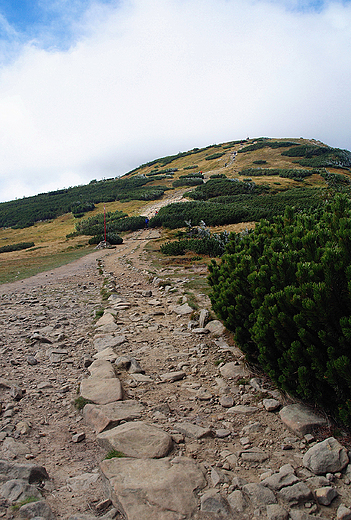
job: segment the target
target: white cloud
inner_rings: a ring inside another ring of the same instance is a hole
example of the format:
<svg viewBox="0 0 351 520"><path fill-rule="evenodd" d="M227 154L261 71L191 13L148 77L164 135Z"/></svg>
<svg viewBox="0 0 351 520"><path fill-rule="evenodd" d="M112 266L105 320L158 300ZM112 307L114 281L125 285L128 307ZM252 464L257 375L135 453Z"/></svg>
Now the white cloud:
<svg viewBox="0 0 351 520"><path fill-rule="evenodd" d="M94 4L74 28L81 35L77 44L68 51L43 50L36 44L26 44L17 59L0 70L0 201L87 182L92 179L119 175L146 161L183 150L250 136L314 137L334 146L351 148L349 94L351 85L350 4L335 2L326 3L323 10L296 11L294 4L260 0L125 0L114 6Z"/></svg>

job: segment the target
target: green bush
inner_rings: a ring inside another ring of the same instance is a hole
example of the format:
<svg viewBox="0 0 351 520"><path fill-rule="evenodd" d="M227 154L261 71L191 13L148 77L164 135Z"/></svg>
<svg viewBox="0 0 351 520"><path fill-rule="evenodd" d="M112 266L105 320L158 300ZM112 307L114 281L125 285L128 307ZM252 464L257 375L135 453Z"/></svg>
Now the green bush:
<svg viewBox="0 0 351 520"><path fill-rule="evenodd" d="M313 174L318 174L321 172L318 170L294 169L265 168L245 168L238 174L248 176L246 175L253 176L278 176L282 178L290 178L295 180L299 179L303 179L312 175Z"/></svg>
<svg viewBox="0 0 351 520"><path fill-rule="evenodd" d="M203 182L203 180L204 179L195 177L186 176L184 177L176 180L171 184L174 188L178 187L187 186L196 186L201 184L202 186Z"/></svg>
<svg viewBox="0 0 351 520"><path fill-rule="evenodd" d="M351 354L350 350L351 324L351 204L345 196L338 196L332 203L317 211L298 214L292 207L288 207L284 216L276 217L272 223L261 221L252 232L242 235L233 235L220 264L211 261L209 280L212 289L210 295L214 311L234 333L237 344L246 354L249 360L261 365L266 372L283 390L315 404L323 406L345 424L351 426Z"/></svg>
<svg viewBox="0 0 351 520"><path fill-rule="evenodd" d="M109 244L114 245L118 245L123 243L123 239L118 235L114 233L107 233L106 236L106 240ZM97 235L89 239L88 243L91 245L99 244L100 242L104 241L104 236L102 233L101 235Z"/></svg>
<svg viewBox="0 0 351 520"><path fill-rule="evenodd" d="M272 149L278 148L295 146L296 144L297 143L286 141L269 141L265 139L257 139L257 142L253 144L244 147L238 150L238 153L244 153L253 151L267 147L274 148Z"/></svg>
<svg viewBox="0 0 351 520"><path fill-rule="evenodd" d="M212 154L206 157L205 156L205 160L209 161L210 160L216 159L221 157L226 154L224 153L226 152L219 152Z"/></svg>
<svg viewBox="0 0 351 520"><path fill-rule="evenodd" d="M213 235L206 238L198 238L186 239L167 243L162 245L160 249L161 253L168 255L175 255L173 256L184 255L186 252L191 251L198 254L211 256L212 257L218 257L222 256L227 240L227 236L224 232L219 235Z"/></svg>
<svg viewBox="0 0 351 520"><path fill-rule="evenodd" d="M344 150L327 146L307 145L299 145L281 153L281 155L292 157L301 157L301 159L295 162L301 165L319 168L322 167L347 168L351 168L351 152L347 150Z"/></svg>
<svg viewBox="0 0 351 520"><path fill-rule="evenodd" d="M0 247L0 253L17 251L27 249L35 246L34 242L21 242L23 243L18 243L10 245L8 245Z"/></svg>
<svg viewBox="0 0 351 520"><path fill-rule="evenodd" d="M322 203L323 196L322 190L310 188L296 188L274 194L264 193L264 187L255 187L253 183L238 182L235 184L246 184L253 192L231 195L217 196L208 200L179 203L174 203L160 209L157 215L150 220L150 227L158 227L162 226L172 229L184 227L186 221L191 221L193 225L198 225L202 219L207 225L213 226L253 221L258 221L263 218L270 219L277 215L283 214L286 207L294 206L298 212L317 207ZM208 185L213 181L208 181L204 186ZM208 191L203 195L208 197ZM227 193L224 189L221 193Z"/></svg>

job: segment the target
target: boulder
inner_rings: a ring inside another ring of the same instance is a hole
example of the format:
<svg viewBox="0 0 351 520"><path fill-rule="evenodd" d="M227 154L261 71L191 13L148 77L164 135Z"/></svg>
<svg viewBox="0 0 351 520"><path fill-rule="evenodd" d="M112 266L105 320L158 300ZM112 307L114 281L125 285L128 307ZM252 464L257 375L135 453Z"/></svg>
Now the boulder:
<svg viewBox="0 0 351 520"><path fill-rule="evenodd" d="M347 451L335 438L331 437L321 442L314 445L306 452L303 458L303 465L315 474L320 475L328 473L333 473L341 471L349 463L349 459Z"/></svg>
<svg viewBox="0 0 351 520"><path fill-rule="evenodd" d="M310 433L317 427L321 426L326 425L326 420L322 417L309 408L298 403L286 406L280 410L279 414L282 421L287 427L289 429L297 435L301 437L308 433Z"/></svg>
<svg viewBox="0 0 351 520"><path fill-rule="evenodd" d="M87 404L83 410L83 416L86 424L92 427L96 433L100 433L108 427L114 427L118 425L123 421L129 421L140 418L141 413L144 409L143 405L133 400L129 400L125 401L120 401L111 403L104 405L99 405Z"/></svg>
<svg viewBox="0 0 351 520"><path fill-rule="evenodd" d="M96 404L102 405L110 403L116 401L122 400L123 396L122 387L119 379L117 378L101 379L91 377L82 380L80 386L80 395L86 399Z"/></svg>
<svg viewBox="0 0 351 520"><path fill-rule="evenodd" d="M197 510L197 503L196 492L206 486L206 480L202 469L196 462L185 457L179 457L172 460L168 458L159 460L138 460L127 458L105 460L100 463L100 468L103 476L106 480L109 496L117 509L129 520L178 520L182 518L192 518Z"/></svg>
<svg viewBox="0 0 351 520"><path fill-rule="evenodd" d="M147 424L141 421L136 421L132 422L126 423L101 433L97 437L98 443L104 448L108 450L116 450L128 457L143 458L161 458L166 456L171 449L173 444L171 436L162 430L153 426Z"/></svg>

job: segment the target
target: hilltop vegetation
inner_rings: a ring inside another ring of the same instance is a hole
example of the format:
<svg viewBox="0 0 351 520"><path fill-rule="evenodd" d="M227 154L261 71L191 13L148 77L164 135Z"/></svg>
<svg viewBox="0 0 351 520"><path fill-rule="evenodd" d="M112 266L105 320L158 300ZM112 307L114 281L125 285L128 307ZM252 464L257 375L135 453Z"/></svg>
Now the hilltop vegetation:
<svg viewBox="0 0 351 520"><path fill-rule="evenodd" d="M224 187L222 193L217 193L217 197L238 194L238 188L229 182L240 177L255 177L256 187L249 186L245 187L245 192L255 196L264 193L274 195L279 191L294 188L294 184L283 184L277 189L278 183L269 179L272 177L287 178L300 183L308 179L311 185L321 188L321 182L327 173L335 173L332 168L349 170L351 163L351 153L346 150L335 149L317 142L300 139L295 140L259 138L213 145L184 152L154 160L142 165L120 178L114 178L97 181L93 179L89 184L55 191L0 204L0 227L24 228L30 226L37 222L53 219L70 212L78 219L86 213L94 210L96 204L104 202L139 200L148 201L161 198L167 190L178 188L182 186L199 187L190 197L196 200L214 199L213 194L205 198L206 174L225 176L229 179L226 184L217 184L217 188ZM257 219L261 216L269 217L269 212L255 210L251 220ZM210 202L228 203L228 199L218 200ZM234 221L230 210L228 223ZM266 188L260 193L258 186ZM246 205L246 213L252 210ZM211 188L215 187L211 180ZM219 219L223 223L223 215ZM193 170L199 168L199 173Z"/></svg>

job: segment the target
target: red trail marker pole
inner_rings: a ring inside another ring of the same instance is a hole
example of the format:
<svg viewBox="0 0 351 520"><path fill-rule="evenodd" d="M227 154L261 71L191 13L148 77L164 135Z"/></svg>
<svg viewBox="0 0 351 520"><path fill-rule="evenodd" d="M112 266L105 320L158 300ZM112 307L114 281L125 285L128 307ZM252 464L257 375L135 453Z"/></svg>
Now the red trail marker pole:
<svg viewBox="0 0 351 520"><path fill-rule="evenodd" d="M104 240L106 243L106 216L105 203L104 206Z"/></svg>

